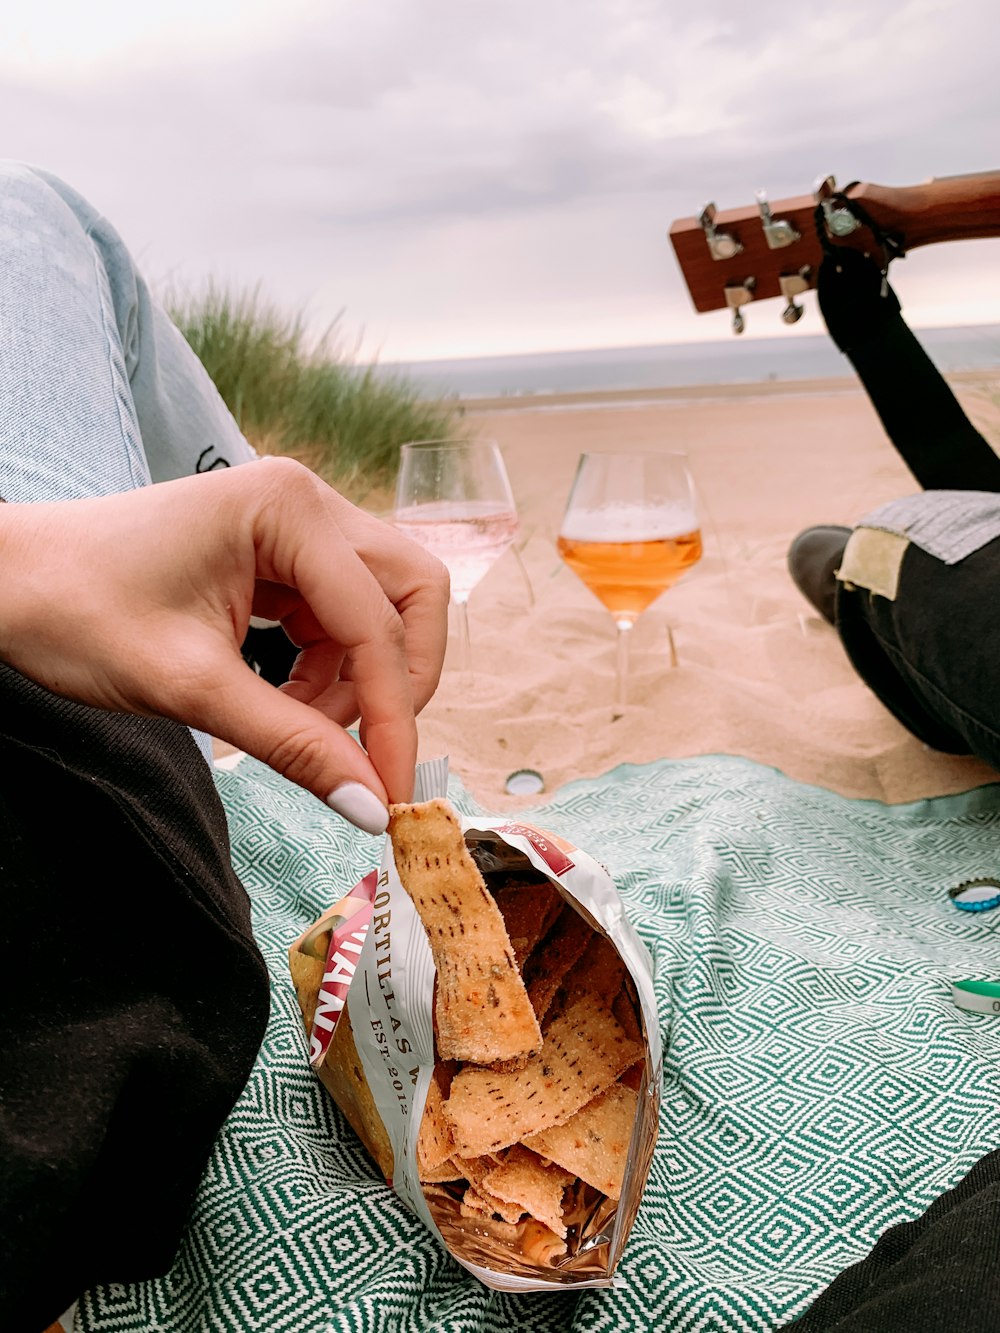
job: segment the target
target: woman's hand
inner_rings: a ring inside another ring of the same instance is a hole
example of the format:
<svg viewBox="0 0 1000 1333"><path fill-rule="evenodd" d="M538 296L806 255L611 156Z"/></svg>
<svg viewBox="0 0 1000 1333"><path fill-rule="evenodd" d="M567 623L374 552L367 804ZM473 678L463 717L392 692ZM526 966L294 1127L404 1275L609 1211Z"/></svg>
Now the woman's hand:
<svg viewBox="0 0 1000 1333"><path fill-rule="evenodd" d="M269 459L108 497L57 503L0 506L0 658L54 692L100 708L169 717L209 733L259 758L372 833L385 828L387 801L410 800L416 759L415 713L430 699L440 676L447 632L448 574L438 561L390 527L358 510L302 466L287 459ZM300 651L290 681L276 690L247 667L240 652L251 614L279 621ZM359 718L367 755L343 730Z"/></svg>

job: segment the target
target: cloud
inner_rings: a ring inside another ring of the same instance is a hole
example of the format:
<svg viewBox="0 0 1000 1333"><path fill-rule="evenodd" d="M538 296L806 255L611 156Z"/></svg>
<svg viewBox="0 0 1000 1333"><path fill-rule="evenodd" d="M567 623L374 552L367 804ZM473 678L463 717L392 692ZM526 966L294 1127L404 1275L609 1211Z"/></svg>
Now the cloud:
<svg viewBox="0 0 1000 1333"><path fill-rule="evenodd" d="M0 76L0 122L6 126L5 151L51 167L95 199L160 275L227 271L295 300L335 286L364 303L357 316L414 327L439 290L468 285L470 263L493 259L475 285L486 308L502 306L523 270L548 266L565 286L549 292L554 327L564 328L598 254L606 289L620 282L622 312L658 300L652 277L668 223L714 197L721 207L752 202L753 188L766 185L772 198L807 192L820 173L906 185L933 175L985 168L995 155L995 10L986 0L967 0L959 12L933 0L884 0L817 10L771 1L718 0L706 14L646 0L508 0L390 0L374 6L340 1L288 6L247 27L227 51L217 35L203 45L189 4L183 29L170 27L170 9L148 5L150 32L70 70L38 58ZM423 275L403 270L404 256L425 266ZM508 247L513 237L524 248L520 263Z"/></svg>

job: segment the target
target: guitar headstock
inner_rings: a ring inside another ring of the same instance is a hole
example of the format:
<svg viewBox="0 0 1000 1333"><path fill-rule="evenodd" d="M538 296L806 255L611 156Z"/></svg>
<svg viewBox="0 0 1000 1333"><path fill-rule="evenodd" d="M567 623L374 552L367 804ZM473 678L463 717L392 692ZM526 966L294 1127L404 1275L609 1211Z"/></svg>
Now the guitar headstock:
<svg viewBox="0 0 1000 1333"><path fill-rule="evenodd" d="M785 323L796 323L804 309L796 298L814 285L824 250L817 233L816 212L819 207L824 229L834 243L874 247L878 244L870 230L856 218L847 205L847 196L838 194L832 176L817 183L813 195L795 197L770 204L764 191L757 191L755 205L718 212L711 202L696 216L674 221L668 233L697 312L728 308L733 311L733 331L742 332L744 325L742 308L750 302L780 296L785 301L781 316Z"/></svg>
<svg viewBox="0 0 1000 1333"><path fill-rule="evenodd" d="M742 308L751 301L783 296L782 319L794 324L803 312L795 297L815 286L824 247L823 241L874 254L885 269L890 259L916 247L942 241L1000 236L1000 171L932 179L920 185L899 188L858 183L838 192L833 177L819 178L811 196L800 196L769 204L763 192L758 190L756 206L718 212L711 203L698 215L673 222L669 235L697 312L731 308L735 333L743 330Z"/></svg>

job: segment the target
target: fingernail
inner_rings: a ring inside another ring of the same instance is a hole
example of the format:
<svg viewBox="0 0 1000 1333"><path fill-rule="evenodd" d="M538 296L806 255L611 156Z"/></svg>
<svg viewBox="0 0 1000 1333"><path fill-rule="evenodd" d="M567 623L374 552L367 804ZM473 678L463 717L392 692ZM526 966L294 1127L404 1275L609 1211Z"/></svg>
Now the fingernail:
<svg viewBox="0 0 1000 1333"><path fill-rule="evenodd" d="M348 781L339 785L326 797L326 804L337 813L360 829L372 835L377 835L385 832L388 824L388 811L374 793L358 782Z"/></svg>

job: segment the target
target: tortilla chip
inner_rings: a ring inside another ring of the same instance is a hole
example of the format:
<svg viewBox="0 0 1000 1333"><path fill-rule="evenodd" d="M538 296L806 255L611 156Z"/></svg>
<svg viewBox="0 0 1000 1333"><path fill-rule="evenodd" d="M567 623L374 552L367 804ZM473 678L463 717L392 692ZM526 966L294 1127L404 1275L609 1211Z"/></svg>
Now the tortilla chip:
<svg viewBox="0 0 1000 1333"><path fill-rule="evenodd" d="M612 1199L620 1198L627 1155L638 1107L637 1092L616 1083L564 1123L528 1137L525 1142L528 1147L562 1167L574 1177L582 1179Z"/></svg>
<svg viewBox="0 0 1000 1333"><path fill-rule="evenodd" d="M511 1224L496 1218L470 1211L464 1215L474 1219L473 1231L480 1233L486 1233L504 1242L511 1248L518 1247L522 1237L525 1223Z"/></svg>
<svg viewBox="0 0 1000 1333"><path fill-rule="evenodd" d="M539 1266L551 1266L558 1260L565 1257L567 1252L566 1244L545 1226L530 1217L512 1224L486 1212L487 1202L473 1197L472 1202L460 1204L459 1211L465 1222L466 1228L477 1234L487 1234L502 1242L515 1254ZM450 1196L441 1195L441 1201L447 1208L451 1202Z"/></svg>
<svg viewBox="0 0 1000 1333"><path fill-rule="evenodd" d="M532 883L516 883L504 885L493 895L503 918L518 966L523 970L525 962L552 926L562 910L564 899L549 881Z"/></svg>
<svg viewBox="0 0 1000 1333"><path fill-rule="evenodd" d="M462 1181L465 1177L461 1165L454 1159L450 1158L437 1167L419 1172L419 1178L421 1186L428 1184L442 1184Z"/></svg>
<svg viewBox="0 0 1000 1333"><path fill-rule="evenodd" d="M641 1059L627 1069L618 1080L620 1084L636 1092L640 1091L646 1070L646 1060Z"/></svg>
<svg viewBox="0 0 1000 1333"><path fill-rule="evenodd" d="M551 1023L541 1052L530 1059L525 1069L509 1075L481 1069L464 1069L455 1077L444 1108L460 1155L473 1157L503 1149L534 1133L562 1123L614 1083L620 1074L643 1054L642 1047L628 1039L611 1013L584 999Z"/></svg>
<svg viewBox="0 0 1000 1333"><path fill-rule="evenodd" d="M541 1047L541 1032L516 963L502 916L467 850L458 820L447 801L437 800L413 805L395 805L391 808L389 829L397 871L425 926L437 972L436 1016L438 1049L443 1058L486 1064L535 1052Z"/></svg>
<svg viewBox="0 0 1000 1333"><path fill-rule="evenodd" d="M636 1006L627 992L624 988L613 1001L612 1010L618 1022L629 1037L636 1041L641 1041L642 1034L636 1011Z"/></svg>
<svg viewBox="0 0 1000 1333"><path fill-rule="evenodd" d="M443 1113L444 1099L441 1088L436 1078L432 1076L429 1083L427 1096L416 1147L416 1158L419 1180L453 1179L457 1177L442 1177L432 1174L450 1158L455 1149L450 1126Z"/></svg>
<svg viewBox="0 0 1000 1333"><path fill-rule="evenodd" d="M573 1175L557 1165L544 1166L537 1154L520 1145L514 1145L502 1163L484 1177L483 1188L492 1196L512 1205L519 1205L524 1212L541 1222L561 1238L566 1237L566 1228L562 1218L562 1199L565 1188L573 1179Z"/></svg>
<svg viewBox="0 0 1000 1333"><path fill-rule="evenodd" d="M454 1197L452 1192L446 1188L444 1183L427 1183L422 1185L422 1192L426 1201L432 1205L440 1204L447 1208L454 1204Z"/></svg>
<svg viewBox="0 0 1000 1333"><path fill-rule="evenodd" d="M525 1210L493 1195L485 1184L486 1177L501 1164L502 1159L492 1155L486 1155L481 1157L469 1159L455 1158L456 1165L464 1168L465 1177L471 1182L463 1198L463 1204L470 1210L484 1213L488 1216L497 1215L507 1222L516 1223L524 1216Z"/></svg>
<svg viewBox="0 0 1000 1333"><path fill-rule="evenodd" d="M455 1157L455 1164L462 1168L464 1176L474 1185L481 1186L487 1175L501 1164L503 1160L501 1156L494 1154L485 1154L477 1157Z"/></svg>
<svg viewBox="0 0 1000 1333"><path fill-rule="evenodd" d="M606 1004L609 997L617 995L621 989L627 972L626 967L612 943L605 937L595 932L566 985L572 1000L586 995L598 997Z"/></svg>
<svg viewBox="0 0 1000 1333"><path fill-rule="evenodd" d="M447 1098L453 1078L460 1068L458 1062L449 1060L437 1060L434 1067L434 1079L438 1084L443 1097Z"/></svg>
<svg viewBox="0 0 1000 1333"><path fill-rule="evenodd" d="M559 1259L565 1257L567 1250L565 1242L558 1237L540 1222L530 1218L523 1224L520 1241L521 1252L526 1260L541 1267L551 1266Z"/></svg>
<svg viewBox="0 0 1000 1333"><path fill-rule="evenodd" d="M564 979L590 944L595 932L588 922L570 906L566 905L562 910L554 927L531 958L525 976L529 999L539 1023L543 1023L550 1006Z"/></svg>
<svg viewBox="0 0 1000 1333"><path fill-rule="evenodd" d="M497 1216L505 1222L513 1224L522 1220L526 1215L527 1210L520 1205L507 1202L471 1184L465 1193L459 1210L464 1217L482 1214L489 1217Z"/></svg>

